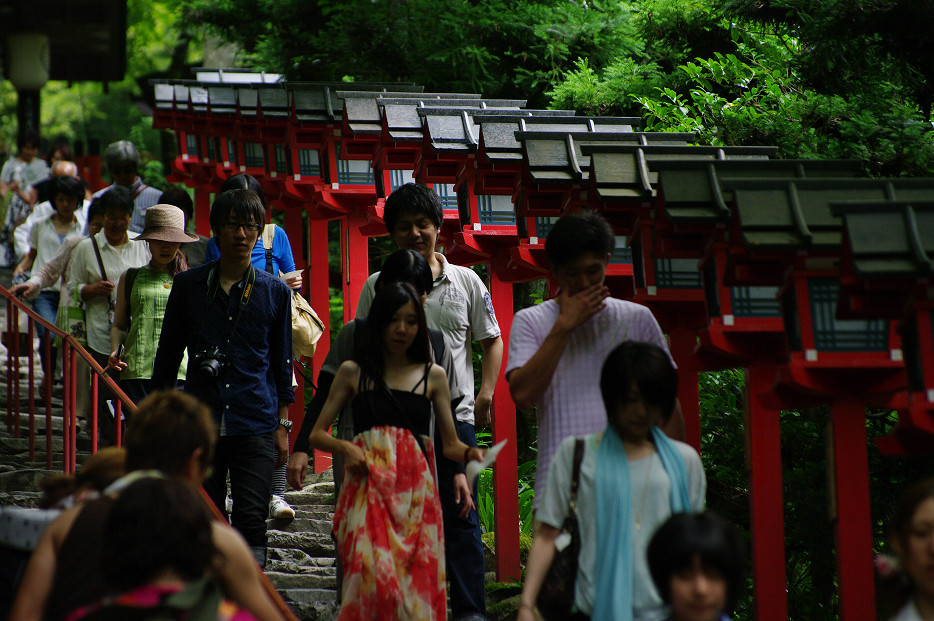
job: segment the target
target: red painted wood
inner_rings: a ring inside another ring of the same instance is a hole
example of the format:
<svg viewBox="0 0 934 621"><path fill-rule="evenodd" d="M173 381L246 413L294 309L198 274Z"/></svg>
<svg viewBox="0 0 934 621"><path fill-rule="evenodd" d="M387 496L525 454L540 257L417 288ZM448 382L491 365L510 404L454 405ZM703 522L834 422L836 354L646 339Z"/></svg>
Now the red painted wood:
<svg viewBox="0 0 934 621"><path fill-rule="evenodd" d="M871 517L868 479L869 475L865 423L865 406L861 401L848 397L839 397L831 407L832 442L833 450L833 497L836 507L835 539L838 574L840 619L847 621L875 618L875 601Z"/></svg>
<svg viewBox="0 0 934 621"><path fill-rule="evenodd" d="M210 208L211 204L209 191L205 188L199 187L194 188L194 206L195 232L200 235L207 237L211 237L210 216Z"/></svg>
<svg viewBox="0 0 934 621"><path fill-rule="evenodd" d="M695 352L697 337L696 332L680 324L669 332L669 348L673 358L678 366L679 385L678 390L678 399L683 413L685 429L685 436L684 441L700 452L701 429L697 363Z"/></svg>
<svg viewBox="0 0 934 621"><path fill-rule="evenodd" d="M754 593L755 618L763 621L788 618L785 566L783 498L779 411L765 408L761 405L758 395L770 390L776 374L775 365L768 363L754 362L747 368L744 400L747 471L749 471L752 566Z"/></svg>
<svg viewBox="0 0 934 621"><path fill-rule="evenodd" d="M313 376L317 378L330 347L329 281L328 254L328 221L309 218L308 224L309 258L308 286L311 306L315 310L325 327L325 333L317 344L315 355L311 367L313 371ZM314 450L313 468L316 473L323 472L331 467L331 455Z"/></svg>
<svg viewBox="0 0 934 621"><path fill-rule="evenodd" d="M508 439L507 443L500 453L494 466L494 486L496 569L498 581L521 580L521 573L519 551L519 533L517 457L515 410L504 375L507 362L507 348L504 348L501 370L494 395L493 416L493 443ZM508 343L513 315L513 295L512 284L501 282L492 269L489 285L495 311L504 343Z"/></svg>
<svg viewBox="0 0 934 621"><path fill-rule="evenodd" d="M367 224L365 210L358 210L342 219L341 226L342 262L342 284L344 296L344 324L354 319L357 305L365 282L369 275L368 254L368 238L361 233L360 228Z"/></svg>

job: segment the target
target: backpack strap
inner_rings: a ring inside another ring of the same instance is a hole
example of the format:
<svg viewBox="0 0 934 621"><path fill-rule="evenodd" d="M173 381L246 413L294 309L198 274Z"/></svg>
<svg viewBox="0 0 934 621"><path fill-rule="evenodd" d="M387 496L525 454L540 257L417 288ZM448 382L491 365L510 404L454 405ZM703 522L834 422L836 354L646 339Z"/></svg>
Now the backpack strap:
<svg viewBox="0 0 934 621"><path fill-rule="evenodd" d="M273 265L272 261L273 257L273 244L275 233L275 224L266 224L262 234L262 241L265 252L265 256L266 262L265 271L273 275Z"/></svg>
<svg viewBox="0 0 934 621"><path fill-rule="evenodd" d="M131 293L135 280L138 275L140 268L130 268L126 270L125 291L125 299L127 310L127 315L130 316L131 302Z"/></svg>

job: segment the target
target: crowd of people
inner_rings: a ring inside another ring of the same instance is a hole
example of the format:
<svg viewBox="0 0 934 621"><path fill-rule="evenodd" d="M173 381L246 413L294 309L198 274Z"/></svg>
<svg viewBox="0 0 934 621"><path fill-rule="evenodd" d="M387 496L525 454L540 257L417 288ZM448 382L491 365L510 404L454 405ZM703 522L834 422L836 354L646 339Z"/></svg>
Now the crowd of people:
<svg viewBox="0 0 934 621"><path fill-rule="evenodd" d="M37 136L26 135L0 175L0 192L13 194L3 231L7 256L17 257L14 241L25 230L28 246L15 261L13 293L31 299L39 315L69 331L73 308L83 309L86 349L140 408L129 420L116 422L111 391L100 381L97 417L102 444L113 444L116 425L125 425L125 465L84 495L65 485L69 499L36 541L10 614L16 619L148 618L141 611L157 609L170 618L279 619L281 613L261 587L258 572L266 563L266 519L295 517L284 496L286 484L302 489L312 447L333 454L337 495L333 531L337 549L340 619L446 619L473 621L487 619L484 556L474 483L466 478L465 463L484 459L475 431L489 424L505 346L488 289L473 270L449 263L437 247L444 212L438 195L428 186L410 183L397 188L386 200L382 217L397 249L365 283L354 320L343 327L328 351L291 454L289 409L294 400L291 296L302 287L286 232L274 225L260 183L245 173L227 179L210 208L211 239L188 233L192 199L177 187L161 193L139 179L140 156L131 142L110 144L102 158L114 183L90 197L62 145L39 165ZM721 621L733 611L745 588L743 546L733 527L705 510L706 479L700 457L683 439L684 422L677 396L678 372L658 324L647 307L610 297L604 278L616 238L605 219L588 211L559 218L544 243L558 293L551 299L515 314L504 378L517 406L537 406L539 434L534 536L516 618L534 621L555 560L568 545L568 518L578 519L567 619ZM929 577L934 489L930 484L913 493L893 522L893 544L911 578L896 619L934 619L934 588ZM233 528L213 522L197 492L200 487ZM79 416L88 416L87 367L79 377ZM473 376L474 341L482 352L479 381ZM46 207L39 203L39 185L49 174ZM42 363L48 378L55 374L54 354Z"/></svg>

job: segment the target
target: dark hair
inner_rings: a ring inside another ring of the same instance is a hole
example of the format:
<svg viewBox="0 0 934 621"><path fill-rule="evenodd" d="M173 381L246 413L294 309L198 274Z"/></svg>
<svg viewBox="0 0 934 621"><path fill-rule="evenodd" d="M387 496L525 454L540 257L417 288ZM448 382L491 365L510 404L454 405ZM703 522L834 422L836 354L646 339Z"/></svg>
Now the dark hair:
<svg viewBox="0 0 934 621"><path fill-rule="evenodd" d="M31 146L38 149L41 145L41 141L39 133L35 129L27 128L22 131L19 136L17 142L17 146L20 150L27 146Z"/></svg>
<svg viewBox="0 0 934 621"><path fill-rule="evenodd" d="M914 483L906 488L899 497L887 530L890 537L897 538L904 543L910 533L912 520L917 509L925 501L934 497L934 477Z"/></svg>
<svg viewBox="0 0 934 621"><path fill-rule="evenodd" d="M701 566L705 571L713 570L721 574L727 583L726 612L730 613L735 608L744 587L745 556L741 539L735 528L720 517L710 512L698 513L680 513L672 516L660 526L650 540L647 550L647 559L653 581L663 601L670 604L670 587L672 575L693 568L695 558L699 558Z"/></svg>
<svg viewBox="0 0 934 621"><path fill-rule="evenodd" d="M49 190L48 195L54 207L54 200L59 194L63 194L67 197L74 198L78 201L78 208L82 205L85 195L85 190L84 186L80 180L74 177L66 175L52 177L49 181Z"/></svg>
<svg viewBox="0 0 934 621"><path fill-rule="evenodd" d="M261 202L267 217L269 209L263 193L261 185L257 179L251 175L246 173L239 173L228 178L223 184L220 189L220 194L232 190L250 190L256 193Z"/></svg>
<svg viewBox="0 0 934 621"><path fill-rule="evenodd" d="M177 186L173 186L165 190L159 198L158 203L172 205L181 209L185 216L186 223L192 219L194 212L193 203L191 198L187 191Z"/></svg>
<svg viewBox="0 0 934 621"><path fill-rule="evenodd" d="M210 215L210 222L211 228L215 235L220 231L221 226L234 217L240 220L260 224L265 223L265 210L259 196L251 190L239 189L224 192L217 196L211 208Z"/></svg>
<svg viewBox="0 0 934 621"><path fill-rule="evenodd" d="M375 290L379 291L385 285L397 282L405 282L413 286L420 296L429 294L433 287L433 280L431 270L425 258L415 250L409 249L401 249L391 254L385 261L375 284Z"/></svg>
<svg viewBox="0 0 934 621"><path fill-rule="evenodd" d="M617 347L609 354L602 367L600 387L607 414L608 420L612 421L620 407L626 404L633 384L637 387L642 398L646 404L660 408L662 413L662 424L666 423L671 415L677 395L678 375L666 353L658 346L645 342L626 341Z"/></svg>
<svg viewBox="0 0 934 621"><path fill-rule="evenodd" d="M180 482L158 477L145 477L130 484L114 501L106 520L105 531L107 535L102 541L101 563L108 582L122 592L148 583L167 570L174 570L184 581L192 581L202 577L210 565L215 552L211 519L202 499L195 490Z"/></svg>
<svg viewBox="0 0 934 621"><path fill-rule="evenodd" d="M615 236L608 222L595 212L585 210L579 213L562 216L553 226L549 232L545 241L545 251L552 268L559 267L577 259L584 253L589 252L600 258L604 258L615 250Z"/></svg>
<svg viewBox="0 0 934 621"><path fill-rule="evenodd" d="M105 193L100 196L101 206L104 214L113 211L119 211L132 216L134 212L134 203L131 191L125 187L117 185L112 185Z"/></svg>
<svg viewBox="0 0 934 621"><path fill-rule="evenodd" d="M414 361L428 363L431 359L427 325L419 294L411 284L401 282L386 285L377 292L367 318L368 329L365 338L359 340L352 359L361 367L360 382L360 392L366 390L368 380L381 381L385 370L385 364L382 353L383 349L383 336L397 310L408 302L413 302L418 319L418 331L406 354Z"/></svg>
<svg viewBox="0 0 934 621"><path fill-rule="evenodd" d="M443 207L439 197L434 190L424 185L410 182L401 186L391 193L385 201L383 215L384 222L388 232L393 233L397 222L402 214L409 213L428 217L439 230L443 220Z"/></svg>
<svg viewBox="0 0 934 621"><path fill-rule="evenodd" d="M90 222L94 218L99 216L104 217L105 213L104 205L99 195L98 197L93 197L87 211L87 221Z"/></svg>
<svg viewBox="0 0 934 621"><path fill-rule="evenodd" d="M46 159L47 162L51 167L53 158L56 151L61 151L62 155L62 160L69 161L74 161L73 152L69 143L66 138L59 138L51 144L50 148L47 150Z"/></svg>
<svg viewBox="0 0 934 621"><path fill-rule="evenodd" d="M127 471L154 469L171 476L180 475L196 449L201 449L200 464L206 470L212 462L216 430L210 408L194 397L178 391L156 391L139 403L137 413L130 418L124 442L127 452L126 463Z"/></svg>
<svg viewBox="0 0 934 621"><path fill-rule="evenodd" d="M121 447L105 447L90 455L75 475L56 475L40 482L39 486L42 492L42 496L38 503L39 508L51 508L82 487L102 492L112 483L121 477L126 473L125 460L125 449Z"/></svg>

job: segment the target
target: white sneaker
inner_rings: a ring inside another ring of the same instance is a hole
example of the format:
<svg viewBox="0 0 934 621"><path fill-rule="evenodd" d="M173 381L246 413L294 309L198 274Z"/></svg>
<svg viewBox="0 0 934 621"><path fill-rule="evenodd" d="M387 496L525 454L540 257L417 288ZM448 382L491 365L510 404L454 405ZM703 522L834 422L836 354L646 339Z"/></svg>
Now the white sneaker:
<svg viewBox="0 0 934 621"><path fill-rule="evenodd" d="M295 516L295 512L291 506L287 503L283 497L277 496L273 496L269 504L269 517L277 519L293 519Z"/></svg>

